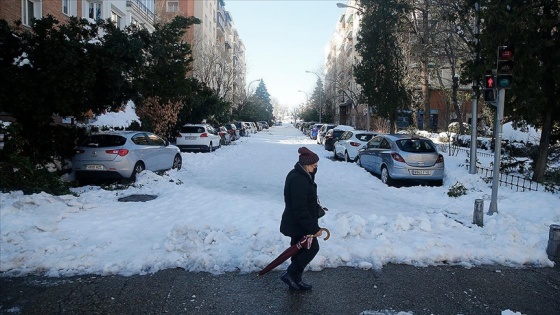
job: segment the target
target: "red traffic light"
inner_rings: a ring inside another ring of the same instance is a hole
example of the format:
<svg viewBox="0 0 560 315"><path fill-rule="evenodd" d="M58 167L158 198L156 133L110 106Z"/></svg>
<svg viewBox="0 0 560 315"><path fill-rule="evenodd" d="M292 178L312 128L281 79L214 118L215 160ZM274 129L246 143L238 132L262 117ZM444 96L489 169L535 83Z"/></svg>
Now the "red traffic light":
<svg viewBox="0 0 560 315"><path fill-rule="evenodd" d="M492 89L496 87L496 81L493 75L486 75L484 79L484 87L487 89Z"/></svg>
<svg viewBox="0 0 560 315"><path fill-rule="evenodd" d="M514 58L514 52L512 47L510 46L501 46L499 47L498 48L498 61L503 60L513 60Z"/></svg>

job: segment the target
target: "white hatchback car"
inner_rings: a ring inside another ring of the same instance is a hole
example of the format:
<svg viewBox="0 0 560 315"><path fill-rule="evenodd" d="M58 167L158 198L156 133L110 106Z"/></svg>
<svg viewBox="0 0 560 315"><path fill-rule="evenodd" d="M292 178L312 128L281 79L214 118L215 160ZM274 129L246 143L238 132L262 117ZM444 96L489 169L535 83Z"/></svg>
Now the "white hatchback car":
<svg viewBox="0 0 560 315"><path fill-rule="evenodd" d="M365 147L368 141L378 134L377 132L368 131L364 130L350 130L344 132L334 144L334 160L343 159L347 162L354 162L358 154L359 150Z"/></svg>
<svg viewBox="0 0 560 315"><path fill-rule="evenodd" d="M217 131L212 126L204 124L185 124L176 135L176 146L180 148L183 151L206 152L211 152L216 149L221 147L221 138Z"/></svg>

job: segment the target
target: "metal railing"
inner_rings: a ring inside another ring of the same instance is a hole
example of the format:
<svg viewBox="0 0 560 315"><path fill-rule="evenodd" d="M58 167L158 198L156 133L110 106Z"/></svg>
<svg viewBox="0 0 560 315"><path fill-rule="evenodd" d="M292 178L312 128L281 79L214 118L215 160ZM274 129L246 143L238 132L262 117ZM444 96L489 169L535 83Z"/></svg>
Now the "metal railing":
<svg viewBox="0 0 560 315"><path fill-rule="evenodd" d="M518 191L538 191L539 187L539 183L523 177L517 175L504 173L500 172L499 179L500 187L503 183L503 185L512 189L516 189ZM457 146L453 145L451 146L442 144L439 148L443 152L447 152L448 149L452 156L457 156L459 152L465 152L469 157L470 153L470 149ZM493 177L493 169L479 166L476 167L477 174L480 174L487 178ZM477 149L477 156L494 157L494 153L479 152ZM469 169L469 163L466 163L466 168Z"/></svg>
<svg viewBox="0 0 560 315"><path fill-rule="evenodd" d="M137 0L127 0L126 4L127 6L132 8L152 25L154 24L155 20L155 14L147 7L144 4Z"/></svg>

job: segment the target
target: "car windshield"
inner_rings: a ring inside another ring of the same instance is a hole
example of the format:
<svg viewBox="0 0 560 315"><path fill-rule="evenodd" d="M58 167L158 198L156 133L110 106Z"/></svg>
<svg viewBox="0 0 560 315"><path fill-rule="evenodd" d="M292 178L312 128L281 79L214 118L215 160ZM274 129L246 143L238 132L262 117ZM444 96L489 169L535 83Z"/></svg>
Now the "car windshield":
<svg viewBox="0 0 560 315"><path fill-rule="evenodd" d="M374 135L372 134L356 134L356 139L358 139L358 140L366 142L370 140Z"/></svg>
<svg viewBox="0 0 560 315"><path fill-rule="evenodd" d="M183 133L204 133L205 131L204 127L200 126L183 126L180 132Z"/></svg>
<svg viewBox="0 0 560 315"><path fill-rule="evenodd" d="M405 152L421 152L423 153L436 152L436 150L431 141L427 140L419 139L404 139L402 140L398 140L396 143L400 150L401 150Z"/></svg>
<svg viewBox="0 0 560 315"><path fill-rule="evenodd" d="M92 135L88 137L82 142L80 146L89 147L106 147L123 146L126 142L127 139L125 137L118 135L101 134L99 135Z"/></svg>

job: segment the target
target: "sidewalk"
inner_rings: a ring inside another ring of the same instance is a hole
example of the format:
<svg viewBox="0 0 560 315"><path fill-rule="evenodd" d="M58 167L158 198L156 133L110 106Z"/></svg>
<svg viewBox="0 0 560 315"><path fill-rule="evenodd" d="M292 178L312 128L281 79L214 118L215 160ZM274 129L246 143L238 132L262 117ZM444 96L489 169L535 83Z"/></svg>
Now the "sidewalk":
<svg viewBox="0 0 560 315"><path fill-rule="evenodd" d="M181 269L168 269L152 275L123 277L119 276L87 276L64 278L25 277L19 278L0 277L0 314L240 314L396 314L401 311L413 314L499 314L506 310L532 315L560 314L560 267L519 269L497 266L487 266L468 269L460 267L441 266L420 268L407 265L387 265L380 271L347 268L326 269L319 272L305 271L304 279L315 286L312 292L290 292L285 284L279 280L281 270L275 270L259 278L254 274L229 273L221 275L188 272Z"/></svg>

